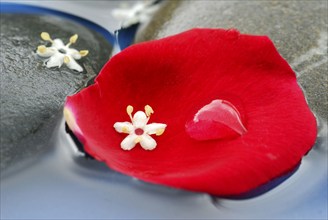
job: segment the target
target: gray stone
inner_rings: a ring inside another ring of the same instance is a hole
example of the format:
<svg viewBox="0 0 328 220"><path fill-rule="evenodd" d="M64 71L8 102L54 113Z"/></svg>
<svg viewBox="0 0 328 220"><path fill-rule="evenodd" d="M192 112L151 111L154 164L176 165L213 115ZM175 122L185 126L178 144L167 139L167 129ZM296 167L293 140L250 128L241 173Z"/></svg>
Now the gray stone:
<svg viewBox="0 0 328 220"><path fill-rule="evenodd" d="M54 118L60 113L66 96L74 93L85 85L89 79L95 76L100 70L109 57L111 50L111 46L103 36L98 33L70 20L53 16L25 15L1 14L1 52L0 56L1 84L1 103L0 114L1 118L0 129L0 136L1 170L13 163L39 153L46 147L54 127ZM84 68L84 72L79 73L69 69L64 65L60 68L54 68L48 69L43 64L43 59L37 56L36 51L37 46L45 43L40 37L40 33L46 31L54 38L60 38L66 43L72 35L76 33L79 35L78 41L72 47L80 50L85 49L89 50L89 55L77 61Z"/></svg>
<svg viewBox="0 0 328 220"><path fill-rule="evenodd" d="M322 118L327 119L328 113L328 102L327 98L328 84L327 76L328 70L327 40L328 32L328 0L308 1L235 1L229 0L225 1L221 0L216 1L194 0L192 1L170 1L166 2L150 23L138 33L137 42L166 37L195 27L214 28L222 28L227 29L234 28L238 29L241 33L246 33L254 35L265 35L269 36L276 46L281 55L285 58L297 74L300 85L304 88L310 106L315 113Z"/></svg>

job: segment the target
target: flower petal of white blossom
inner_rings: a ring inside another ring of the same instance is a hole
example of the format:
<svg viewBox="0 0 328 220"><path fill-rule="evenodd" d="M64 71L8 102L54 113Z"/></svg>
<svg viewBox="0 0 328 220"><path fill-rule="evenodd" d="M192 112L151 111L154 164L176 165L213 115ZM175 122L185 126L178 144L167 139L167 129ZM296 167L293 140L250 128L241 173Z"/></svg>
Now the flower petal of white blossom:
<svg viewBox="0 0 328 220"><path fill-rule="evenodd" d="M52 56L57 52L56 49L55 49L51 47L50 48L46 47L45 46L44 51L40 52L42 51L37 50L37 54L42 57L48 57Z"/></svg>
<svg viewBox="0 0 328 220"><path fill-rule="evenodd" d="M50 57L48 61L46 61L46 65L48 68L55 67L61 67L64 61L64 59L65 55L60 53L56 53Z"/></svg>
<svg viewBox="0 0 328 220"><path fill-rule="evenodd" d="M71 48L67 48L67 54L71 56L76 60L82 59L80 58L82 57L78 50Z"/></svg>
<svg viewBox="0 0 328 220"><path fill-rule="evenodd" d="M164 131L167 126L166 124L158 123L154 123L146 125L144 129L145 133L150 134L150 135L153 134L157 134Z"/></svg>
<svg viewBox="0 0 328 220"><path fill-rule="evenodd" d="M129 134L121 143L121 148L125 150L130 150L135 147L136 143L137 144L135 140L136 140L138 136L134 134Z"/></svg>
<svg viewBox="0 0 328 220"><path fill-rule="evenodd" d="M145 133L141 136L140 145L141 145L143 149L148 150L153 150L157 145L156 141L149 135Z"/></svg>
<svg viewBox="0 0 328 220"><path fill-rule="evenodd" d="M134 130L133 125L129 122L116 122L114 125L115 130L120 133L126 133L130 134Z"/></svg>
<svg viewBox="0 0 328 220"><path fill-rule="evenodd" d="M139 111L135 113L133 117L133 124L135 128L141 128L143 129L147 123L148 121L148 119L145 113L141 111Z"/></svg>
<svg viewBox="0 0 328 220"><path fill-rule="evenodd" d="M65 64L69 67L68 68L75 70L79 72L82 72L83 70L83 68L74 60L72 56L68 55L67 56L69 57L70 61L67 63Z"/></svg>
<svg viewBox="0 0 328 220"><path fill-rule="evenodd" d="M65 46L62 40L60 39L54 39L52 43L52 47L54 47L58 49L62 48L66 47Z"/></svg>

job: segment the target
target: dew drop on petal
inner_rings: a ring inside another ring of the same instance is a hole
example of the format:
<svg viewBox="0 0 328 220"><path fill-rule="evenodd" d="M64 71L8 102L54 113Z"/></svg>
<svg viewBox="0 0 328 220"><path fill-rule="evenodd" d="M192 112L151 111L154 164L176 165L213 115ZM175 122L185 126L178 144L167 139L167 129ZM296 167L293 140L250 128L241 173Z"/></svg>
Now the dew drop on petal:
<svg viewBox="0 0 328 220"><path fill-rule="evenodd" d="M233 104L228 101L224 100L216 99L218 100L213 100L210 104L203 106L195 115L192 121L186 122L186 131L191 138L198 140L228 139L237 137L241 136L247 132L247 130L244 125L239 111Z"/></svg>

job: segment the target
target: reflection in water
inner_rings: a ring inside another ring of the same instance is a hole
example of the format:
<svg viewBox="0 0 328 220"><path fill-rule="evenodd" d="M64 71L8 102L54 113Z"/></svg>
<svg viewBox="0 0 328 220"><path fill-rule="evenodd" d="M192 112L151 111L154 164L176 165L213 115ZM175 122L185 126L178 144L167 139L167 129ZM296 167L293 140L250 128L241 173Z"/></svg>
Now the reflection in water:
<svg viewBox="0 0 328 220"><path fill-rule="evenodd" d="M249 199L237 200L218 198L199 193L193 193L146 183L110 170L106 165L95 160L85 158L79 151L71 138L65 131L63 118L61 118L50 143L51 149L31 162L15 166L1 174L1 218L6 219L14 218L23 219L31 218L54 219L61 219L74 218L81 219L110 218L191 218L202 219L206 218L225 219L245 218L249 219L278 218L290 218L305 219L318 217L323 218L327 212L327 124L319 120L319 133L316 145L303 160L297 171L280 185L273 189L259 196Z"/></svg>

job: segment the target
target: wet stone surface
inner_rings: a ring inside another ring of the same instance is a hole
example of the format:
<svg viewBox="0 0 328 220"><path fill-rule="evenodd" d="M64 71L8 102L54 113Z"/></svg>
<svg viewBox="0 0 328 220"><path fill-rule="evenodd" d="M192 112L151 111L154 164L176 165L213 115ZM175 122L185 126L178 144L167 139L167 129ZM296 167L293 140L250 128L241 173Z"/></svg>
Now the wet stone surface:
<svg viewBox="0 0 328 220"><path fill-rule="evenodd" d="M72 21L53 16L25 15L21 15L1 14L0 24L1 30L0 77L1 106L0 109L0 136L1 170L20 160L31 156L42 151L51 136L52 131L56 115L60 114L66 96L74 93L85 85L89 79L95 76L100 70L109 57L111 50L111 46L104 37L94 31ZM44 59L37 56L36 51L38 45L47 44L40 37L40 32L48 32L53 39L57 38L62 39L65 44L73 34L79 34L79 39L70 47L79 50L89 50L89 54L77 62L83 67L84 71L79 73L69 69L64 65L60 68L54 68L48 69L43 65Z"/></svg>
<svg viewBox="0 0 328 220"><path fill-rule="evenodd" d="M328 84L327 71L328 73L328 57L327 53L328 37L328 3L326 0L310 1L232 1L228 0L212 1L202 1L168 1L156 14L153 20L143 30L138 33L137 42L155 39L157 39L176 34L189 29L198 27L207 28L221 28L228 29L233 28L238 29L241 33L245 33L255 35L268 35L274 43L280 53L287 61L296 73L300 84L304 90L311 108L319 116L327 120L328 114L328 102L327 98Z"/></svg>

